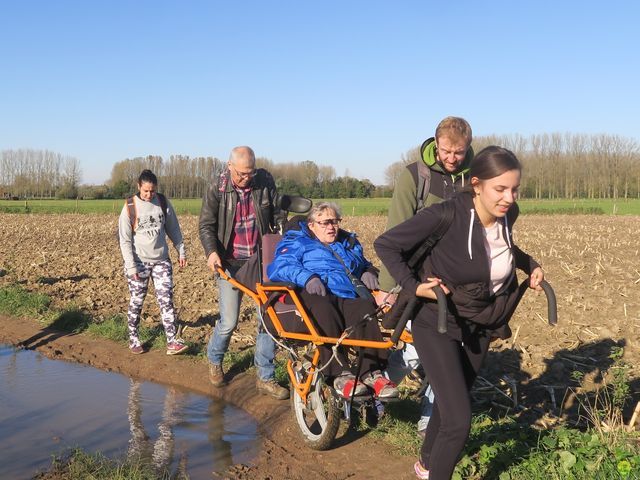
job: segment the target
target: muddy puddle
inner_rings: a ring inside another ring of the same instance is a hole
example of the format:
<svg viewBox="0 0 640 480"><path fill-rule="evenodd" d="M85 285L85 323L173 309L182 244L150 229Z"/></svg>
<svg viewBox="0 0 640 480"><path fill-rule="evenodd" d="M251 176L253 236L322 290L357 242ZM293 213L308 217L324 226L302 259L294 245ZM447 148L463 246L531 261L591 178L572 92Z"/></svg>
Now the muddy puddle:
<svg viewBox="0 0 640 480"><path fill-rule="evenodd" d="M142 455L145 460L158 467L167 467L174 472L185 471L193 479L212 478L212 472L224 472L229 466L239 463L250 464L258 453L257 425L253 418L241 410L221 401L172 387L131 379L125 376L67 362L50 360L36 352L17 349L8 345L0 345L0 479L31 478L35 473L48 469L51 463L51 455L60 454L77 447L89 452L100 452L109 458L120 458L129 455Z"/></svg>

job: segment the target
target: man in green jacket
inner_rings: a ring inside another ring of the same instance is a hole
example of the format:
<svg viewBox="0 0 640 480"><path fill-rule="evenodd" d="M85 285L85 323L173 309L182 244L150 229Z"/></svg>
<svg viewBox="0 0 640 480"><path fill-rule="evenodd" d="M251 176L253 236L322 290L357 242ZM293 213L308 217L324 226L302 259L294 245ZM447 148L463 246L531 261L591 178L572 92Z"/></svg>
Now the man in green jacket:
<svg viewBox="0 0 640 480"><path fill-rule="evenodd" d="M470 181L467 176L469 165L474 155L471 147L472 131L468 122L462 118L449 116L443 119L437 126L434 137L429 138L423 142L420 149L421 159L407 165L400 174L396 183L388 215L386 231L410 218L423 208L450 198ZM420 365L416 352L411 344L404 349L393 353L389 358L387 376L397 384L406 375ZM421 418L418 424L418 433L423 436L430 418L433 404L433 393L429 387L422 402ZM382 300L397 283L382 264L379 277L380 291L376 299Z"/></svg>

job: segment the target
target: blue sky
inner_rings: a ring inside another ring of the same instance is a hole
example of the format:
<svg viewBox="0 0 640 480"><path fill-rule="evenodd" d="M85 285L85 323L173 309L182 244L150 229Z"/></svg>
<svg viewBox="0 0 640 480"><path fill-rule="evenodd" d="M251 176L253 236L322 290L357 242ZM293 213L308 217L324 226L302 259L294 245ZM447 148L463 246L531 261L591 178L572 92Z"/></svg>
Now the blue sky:
<svg viewBox="0 0 640 480"><path fill-rule="evenodd" d="M546 1L455 2L243 1L0 1L0 150L22 148L47 149L80 159L84 183L102 183L108 179L114 163L128 157L179 154L227 158L231 148L245 143L275 162L309 161L334 166L338 175L348 174L383 184L385 168L430 135L441 118L448 115L463 116L472 124L474 135L559 132L616 134L638 139L640 31L636 26L640 8L636 2Z"/></svg>

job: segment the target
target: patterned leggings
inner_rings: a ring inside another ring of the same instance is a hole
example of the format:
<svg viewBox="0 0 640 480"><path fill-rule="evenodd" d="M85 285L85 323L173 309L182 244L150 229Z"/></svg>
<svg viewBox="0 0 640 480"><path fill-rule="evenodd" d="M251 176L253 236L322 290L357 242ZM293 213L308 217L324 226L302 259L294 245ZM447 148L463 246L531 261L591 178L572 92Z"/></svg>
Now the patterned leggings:
<svg viewBox="0 0 640 480"><path fill-rule="evenodd" d="M166 337L168 343L173 342L176 335L176 317L173 302L172 263L169 259L155 263L143 263L143 272L138 272L139 280L135 280L132 276L126 276L130 293L130 301L127 315L128 319L129 347L141 345L138 333L138 328L144 301L148 290L149 278L153 279L157 302L160 308L162 321Z"/></svg>

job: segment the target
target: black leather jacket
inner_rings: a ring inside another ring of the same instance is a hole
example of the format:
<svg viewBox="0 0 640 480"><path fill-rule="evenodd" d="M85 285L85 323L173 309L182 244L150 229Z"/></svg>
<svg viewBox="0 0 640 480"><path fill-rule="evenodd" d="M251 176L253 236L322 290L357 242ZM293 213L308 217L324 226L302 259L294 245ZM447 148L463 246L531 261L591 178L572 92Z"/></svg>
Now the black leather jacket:
<svg viewBox="0 0 640 480"><path fill-rule="evenodd" d="M227 251L233 230L238 196L233 186L229 169L225 168L220 172L215 174L213 180L204 195L199 219L199 236L207 258L215 251L222 259L228 258ZM253 179L251 195L256 213L256 221L260 234L273 233L282 230L282 226L286 220L286 213L281 211L277 192L273 176L267 171L261 168L256 170L256 174Z"/></svg>

